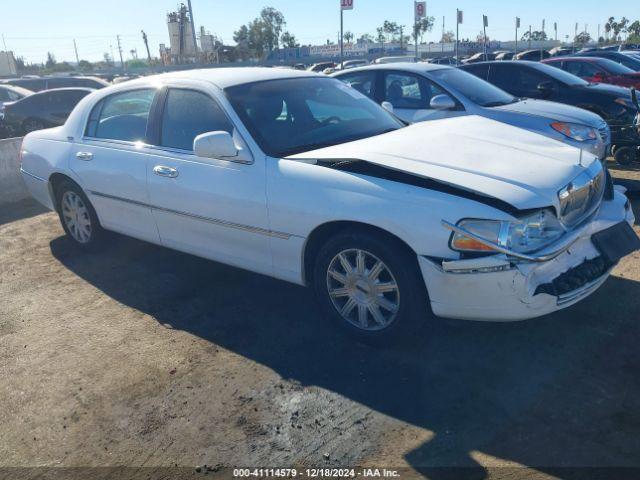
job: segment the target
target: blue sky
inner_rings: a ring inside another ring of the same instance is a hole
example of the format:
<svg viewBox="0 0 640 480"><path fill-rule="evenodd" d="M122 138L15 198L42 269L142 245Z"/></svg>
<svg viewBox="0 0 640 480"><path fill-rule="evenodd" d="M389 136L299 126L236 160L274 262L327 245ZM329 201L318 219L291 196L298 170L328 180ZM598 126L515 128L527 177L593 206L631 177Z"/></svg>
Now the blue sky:
<svg viewBox="0 0 640 480"><path fill-rule="evenodd" d="M130 49L137 48L139 56L144 56L144 47L139 33L142 28L148 33L152 54L156 55L158 44L169 41L164 16L176 7L177 0L92 0L12 0L5 2L0 20L0 34L4 35L7 48L31 61L44 61L47 51L52 51L58 60L74 60L73 39L76 38L80 59L99 60L104 53L116 48L116 34L121 34L125 58L130 58ZM457 2L439 1L427 1L427 14L436 17L436 27L424 39L438 41L441 34L442 16L446 17L446 30L455 30L455 9L459 8L464 11L464 22L460 31L461 38L475 38L482 28L482 13L489 16L488 36L493 39L510 40L514 37L514 17L520 16L523 30L530 24L539 29L545 18L547 33L553 32L553 22L558 22L560 39L572 34L577 21L583 30L586 23L592 36L596 36L598 24L603 24L609 16L621 17L625 16L634 20L640 18L640 3L636 0L616 0L612 2L601 0L543 0L522 2L489 0L458 0ZM232 42L233 31L243 24L256 17L263 6L273 6L284 13L289 30L304 44L324 43L328 38L336 41L339 30L339 0L192 0L196 27L203 26L228 42ZM345 13L345 29L357 34L372 33L386 19L407 25L413 22L413 0L355 0L355 10Z"/></svg>

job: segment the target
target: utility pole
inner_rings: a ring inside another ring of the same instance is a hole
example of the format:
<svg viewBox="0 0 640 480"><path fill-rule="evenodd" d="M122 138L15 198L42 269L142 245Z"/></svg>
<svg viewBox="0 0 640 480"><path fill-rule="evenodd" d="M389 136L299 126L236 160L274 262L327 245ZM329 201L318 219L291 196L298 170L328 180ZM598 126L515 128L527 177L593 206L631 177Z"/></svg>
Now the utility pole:
<svg viewBox="0 0 640 480"><path fill-rule="evenodd" d="M600 44L600 24L598 24L598 28L597 39L596 38L597 42L598 47Z"/></svg>
<svg viewBox="0 0 640 480"><path fill-rule="evenodd" d="M150 68L153 69L152 64L152 62L149 48L147 34L143 31L145 30L141 30L143 41L145 45L147 53L148 59L148 63Z"/></svg>
<svg viewBox="0 0 640 480"><path fill-rule="evenodd" d="M555 39L556 43L558 40L558 35L557 30L558 32L557 26L557 22L554 22L554 27Z"/></svg>
<svg viewBox="0 0 640 480"><path fill-rule="evenodd" d="M124 71L124 64L123 60L121 43L120 39L120 35L118 33L117 38L117 48L118 48L121 65L122 70Z"/></svg>
<svg viewBox="0 0 640 480"><path fill-rule="evenodd" d="M532 41L532 27L530 24L529 29L529 33L528 46L529 50L531 49Z"/></svg>
<svg viewBox="0 0 640 480"><path fill-rule="evenodd" d="M485 15L483 15L483 42L484 40L483 51L484 56L483 60L486 61L487 59L487 40L486 29L488 26L488 17Z"/></svg>
<svg viewBox="0 0 640 480"><path fill-rule="evenodd" d="M344 30L344 16L343 18L344 7L342 7L340 11L340 68L343 69L344 63L344 44L343 40Z"/></svg>
<svg viewBox="0 0 640 480"><path fill-rule="evenodd" d="M575 31L573 43L573 47L572 49L574 54L576 50L576 44L578 32L578 24L576 21L575 27Z"/></svg>
<svg viewBox="0 0 640 480"><path fill-rule="evenodd" d="M542 22L542 39L544 40L546 36L545 33L545 19L543 19ZM544 60L543 59L543 49L541 46L540 51L540 61Z"/></svg>
<svg viewBox="0 0 640 480"><path fill-rule="evenodd" d="M460 62L459 57L459 26L463 21L463 13L461 10L457 9L456 20L456 42L455 46L456 60L456 65L459 65Z"/></svg>
<svg viewBox="0 0 640 480"><path fill-rule="evenodd" d="M192 40L194 44L194 52L196 53L196 57L197 57L198 47L197 48L195 29L194 19L192 7L191 2L191 0L188 0L189 17L191 25Z"/></svg>
<svg viewBox="0 0 640 480"><path fill-rule="evenodd" d="M518 30L520 27L520 18L518 17L516 17L515 28L515 49L514 56L517 55L518 51Z"/></svg>
<svg viewBox="0 0 640 480"><path fill-rule="evenodd" d="M340 0L340 60L341 70L344 65L344 18L343 13L344 15L344 10L353 10L353 0Z"/></svg>
<svg viewBox="0 0 640 480"><path fill-rule="evenodd" d="M444 54L444 45L445 27L445 16L443 16L442 27L441 47L442 54L443 52Z"/></svg>
<svg viewBox="0 0 640 480"><path fill-rule="evenodd" d="M77 40L73 39L74 48L77 65L79 65L79 61L80 62L77 48L76 41Z"/></svg>
<svg viewBox="0 0 640 480"><path fill-rule="evenodd" d="M401 57L404 53L403 36L403 30L404 26L401 26L399 27L400 31L400 53Z"/></svg>

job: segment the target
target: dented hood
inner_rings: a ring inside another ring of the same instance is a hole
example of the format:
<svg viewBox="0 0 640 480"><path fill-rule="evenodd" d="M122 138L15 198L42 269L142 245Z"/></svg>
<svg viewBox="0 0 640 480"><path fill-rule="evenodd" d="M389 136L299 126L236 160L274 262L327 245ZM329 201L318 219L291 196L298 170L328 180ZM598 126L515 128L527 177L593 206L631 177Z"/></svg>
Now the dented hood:
<svg viewBox="0 0 640 480"><path fill-rule="evenodd" d="M593 162L599 160L591 154L541 135L479 116L464 116L455 118L415 124L390 133L298 154L287 158L308 161L323 161L355 159L440 182L505 202L520 210L551 206L558 207L558 192Z"/></svg>

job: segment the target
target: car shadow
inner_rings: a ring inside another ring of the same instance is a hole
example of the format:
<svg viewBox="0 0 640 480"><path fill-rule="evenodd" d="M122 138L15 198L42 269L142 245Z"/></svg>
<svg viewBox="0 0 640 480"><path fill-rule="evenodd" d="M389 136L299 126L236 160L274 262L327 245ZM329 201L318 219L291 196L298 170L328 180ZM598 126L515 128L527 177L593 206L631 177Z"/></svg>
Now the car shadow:
<svg viewBox="0 0 640 480"><path fill-rule="evenodd" d="M362 345L340 335L324 321L308 289L116 235L110 248L101 255L80 255L64 237L54 239L49 246L55 258L74 273L120 303L150 315L166 327L186 331L270 368L285 378L330 390L383 414L433 432L433 438L405 455L410 465L434 478L460 478L449 467L464 468L467 478L485 478L489 473L478 465L477 454L481 454L569 477L550 467L582 465L609 466L640 465L640 383L636 380L640 365L640 324L638 320L640 282L613 277L594 296L563 312L527 322L504 324L444 321L437 320L421 339L406 345L383 349Z"/></svg>
<svg viewBox="0 0 640 480"><path fill-rule="evenodd" d="M17 202L3 204L0 209L0 226L16 221L36 216L50 211L33 199L27 199Z"/></svg>

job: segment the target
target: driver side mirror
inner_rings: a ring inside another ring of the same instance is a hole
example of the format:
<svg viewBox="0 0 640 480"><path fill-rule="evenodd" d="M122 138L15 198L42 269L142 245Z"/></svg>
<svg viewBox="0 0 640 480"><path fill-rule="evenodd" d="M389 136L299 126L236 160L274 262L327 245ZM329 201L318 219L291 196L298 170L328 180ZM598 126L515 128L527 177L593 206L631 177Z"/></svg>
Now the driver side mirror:
<svg viewBox="0 0 640 480"><path fill-rule="evenodd" d="M381 104L382 108L383 108L393 115L394 112L394 108L393 104L387 101L383 101Z"/></svg>
<svg viewBox="0 0 640 480"><path fill-rule="evenodd" d="M548 97L552 94L554 89L554 85L553 82L549 81L544 81L539 84L538 83L537 89L540 94L544 97Z"/></svg>
<svg viewBox="0 0 640 480"><path fill-rule="evenodd" d="M239 150L235 143L231 134L225 131L215 131L201 134L195 137L193 145L193 150L196 156L206 158L218 158L220 159L238 157Z"/></svg>
<svg viewBox="0 0 640 480"><path fill-rule="evenodd" d="M430 107L435 110L451 110L456 108L456 104L454 100L449 96L444 94L440 94L433 97L430 102Z"/></svg>

